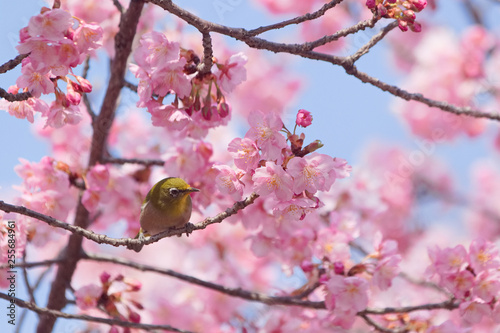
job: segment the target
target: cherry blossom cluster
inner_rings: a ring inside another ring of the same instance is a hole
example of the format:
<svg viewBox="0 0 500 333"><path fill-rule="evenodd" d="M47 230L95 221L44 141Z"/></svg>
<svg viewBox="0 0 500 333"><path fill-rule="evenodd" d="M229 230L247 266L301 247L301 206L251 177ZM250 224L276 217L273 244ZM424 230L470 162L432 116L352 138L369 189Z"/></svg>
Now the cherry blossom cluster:
<svg viewBox="0 0 500 333"><path fill-rule="evenodd" d="M171 128L177 130L188 128L192 129L192 125L205 129L226 124L229 119L230 107L225 98L225 94L231 92L235 87L246 79L246 71L244 66L248 58L241 53L232 56L223 63L219 63L215 58L215 67L213 72L199 73L200 59L192 50L187 50L180 47L179 43L169 41L164 34L153 31L142 36L134 53L134 59L137 63L130 66L132 73L139 79L138 94L140 99L136 106L146 107L151 114L153 125ZM169 104L163 104L164 99L170 94L174 94L174 100Z"/></svg>
<svg viewBox="0 0 500 333"><path fill-rule="evenodd" d="M321 206L321 201L313 195L319 191L328 191L337 178L343 178L349 175L350 168L345 160L314 152L323 145L318 140L302 148L305 135L300 136L285 129L282 121L279 116L273 113L264 113L260 111L255 111L250 114L248 119L251 126L244 138L236 138L229 143L228 150L231 155L238 170L234 170L227 166L220 166L216 167L220 172L216 180L220 191L235 198L241 197L245 183L250 185L254 192L273 201L273 211L275 215L293 219L303 219L308 211ZM298 115L296 124L304 127L311 124L312 119L308 111L300 110Z"/></svg>
<svg viewBox="0 0 500 333"><path fill-rule="evenodd" d="M498 41L494 36L482 27L478 26L472 26L464 30L460 37L453 31L440 27L432 28L430 33L425 35L415 44L412 58L396 53L397 61L409 72L406 76L404 87L412 91L417 91L427 97L442 100L455 105L474 105L483 109L488 105L479 105L478 95L487 95L489 90L493 91L497 89L488 84L488 68L500 60L500 53L490 53ZM439 112L434 108L412 101L404 104L398 101L395 105L396 110L410 127L411 131L415 134L435 142L446 140L451 140L463 133L470 137L475 137L483 133L486 128L486 120L478 118L465 118L454 114ZM399 48L400 42L395 40L394 49ZM441 75L430 75L438 70Z"/></svg>
<svg viewBox="0 0 500 333"><path fill-rule="evenodd" d="M341 327L345 329L351 328L354 323L357 312L364 310L368 306L369 296L369 291L374 285L381 290L386 290L392 285L392 281L400 272L399 264L402 258L398 251L398 247L396 242L392 240L388 240L382 241L382 237L380 233L375 236L374 252L366 256L361 262L351 266L348 270L341 261L330 263L324 262L332 267L322 266L328 270L325 270L325 274L320 276L320 281L324 284L326 292L325 303L332 316L330 320L333 325Z"/></svg>
<svg viewBox="0 0 500 333"><path fill-rule="evenodd" d="M498 250L493 243L480 239L476 239L470 245L468 252L463 245L458 245L453 248L440 249L439 247L429 248L429 256L432 263L428 270L431 274L439 276L439 285L446 289L460 302L459 309L464 324L469 325L478 324L485 317L491 317L495 322L500 323L500 258Z"/></svg>
<svg viewBox="0 0 500 333"><path fill-rule="evenodd" d="M138 323L142 320L137 311L143 309L142 305L134 299L133 293L140 291L142 286L140 282L123 276L121 273L112 278L108 272L103 272L100 276L101 285L91 284L81 287L75 291L76 303L79 308L83 310L88 310L96 308L100 308L104 311L111 317ZM121 313L120 309L126 312L126 315ZM127 297L123 296L130 295Z"/></svg>
<svg viewBox="0 0 500 333"><path fill-rule="evenodd" d="M39 15L31 17L27 27L20 30L20 44L16 47L21 54L30 54L22 62L21 76L17 79L16 85L9 88L9 93L17 93L21 90L30 93L34 96L26 101L9 103L4 101L2 106L10 113L19 118L27 117L28 121L33 122L33 112L38 111L47 120L45 125L57 128L67 124L74 124L80 121L81 116L78 107L80 103L82 94L90 92L92 88L91 84L84 78L73 73L72 69L83 62L92 52L101 46L102 30L98 25L92 24L71 16L69 12L58 8L52 9L43 7ZM50 94L55 93L55 100L49 105L37 99L43 94ZM65 93L59 85L60 81L66 84Z"/></svg>
<svg viewBox="0 0 500 333"><path fill-rule="evenodd" d="M427 4L427 0L366 0L366 6L371 10L372 10L377 17L392 18L397 20L399 28L403 31L408 31L408 28L414 32L420 32L422 28L420 23L416 22L416 14L424 9Z"/></svg>
<svg viewBox="0 0 500 333"><path fill-rule="evenodd" d="M31 163L24 159L20 159L21 165L16 166L15 170L24 181L17 189L23 193L18 199L18 204L46 215L51 216L57 219L64 220L68 217L68 213L75 207L76 192L70 185L70 180L76 176L71 172L65 163L57 161L47 156L42 158L40 162L36 163ZM47 239L52 239L56 234L53 228L45 224L36 223L29 223L31 218L20 216L19 221L26 224L29 239L36 245L44 246Z"/></svg>

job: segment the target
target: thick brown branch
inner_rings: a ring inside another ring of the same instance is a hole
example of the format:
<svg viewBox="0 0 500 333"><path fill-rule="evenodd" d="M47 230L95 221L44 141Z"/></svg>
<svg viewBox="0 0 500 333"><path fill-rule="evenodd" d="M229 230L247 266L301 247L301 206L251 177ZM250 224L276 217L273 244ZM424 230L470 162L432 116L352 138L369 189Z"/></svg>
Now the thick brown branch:
<svg viewBox="0 0 500 333"><path fill-rule="evenodd" d="M7 300L7 301L14 300L16 305L30 310L46 317L71 319L80 320L91 322L101 323L109 325L116 325L122 327L136 328L138 329L151 330L155 329L173 332L186 333L191 333L191 331L183 330L167 325L153 325L136 323L124 321L124 320L95 317L87 315L78 315L66 313L46 308L42 308L37 306L31 302L27 302L18 298L9 296L6 294L0 292L0 298Z"/></svg>
<svg viewBox="0 0 500 333"><path fill-rule="evenodd" d="M202 77L206 74L210 73L213 63L213 55L212 40L210 35L209 32L202 31L202 36L203 54L204 52L203 61L198 65L198 69L200 77Z"/></svg>
<svg viewBox="0 0 500 333"><path fill-rule="evenodd" d="M1 65L0 66L0 74L6 73L6 72L11 70L18 66L22 61L24 59L29 56L29 52L28 54L21 54Z"/></svg>
<svg viewBox="0 0 500 333"><path fill-rule="evenodd" d="M119 30L115 37L115 57L111 64L109 82L99 114L92 123L93 133L89 160L88 165L90 167L101 161L106 150L106 141L114 118L116 105L122 88L127 64L138 23L144 4L143 0L131 0L128 9L120 18ZM47 308L57 310L61 310L66 304L65 291L71 280L77 265L82 243L82 233L89 224L89 213L82 204L80 199L76 211L75 220L73 228L79 228L80 232L70 236L64 255L66 260L60 263L50 291ZM56 317L42 314L37 329L37 333L48 333L52 331ZM53 222L61 223L52 218ZM68 224L62 223L64 225L69 226Z"/></svg>
<svg viewBox="0 0 500 333"><path fill-rule="evenodd" d="M27 92L15 94L8 93L7 91L2 88L0 88L0 98L3 98L10 102L21 101L27 100L28 99L32 97L32 96L30 92Z"/></svg>

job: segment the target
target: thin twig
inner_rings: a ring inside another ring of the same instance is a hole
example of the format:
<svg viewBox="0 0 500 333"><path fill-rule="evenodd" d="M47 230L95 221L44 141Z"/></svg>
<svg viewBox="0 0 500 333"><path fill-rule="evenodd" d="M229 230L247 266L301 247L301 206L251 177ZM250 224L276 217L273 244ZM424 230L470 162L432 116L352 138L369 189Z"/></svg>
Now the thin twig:
<svg viewBox="0 0 500 333"><path fill-rule="evenodd" d="M21 267L30 268L44 266L49 266L58 263L62 261L62 259L50 259L52 260L47 260L36 262L23 262L15 264L14 267ZM1 265L0 266L0 270L3 269L8 268L11 266L8 264L3 264Z"/></svg>
<svg viewBox="0 0 500 333"><path fill-rule="evenodd" d="M21 267L23 274L23 279L30 298L30 302L32 302L33 304L37 304L36 303L34 295L34 290L31 285L29 281L27 269L24 265L23 267ZM25 262L26 258L26 248L23 254L23 262Z"/></svg>
<svg viewBox="0 0 500 333"><path fill-rule="evenodd" d="M256 36L265 32L272 30L280 29L293 24L298 24L302 23L306 21L313 20L322 16L326 13L326 11L334 7L344 0L334 0L324 5L318 10L312 13L308 13L304 15L300 16L281 22L266 26L264 26L248 31L250 36Z"/></svg>
<svg viewBox="0 0 500 333"><path fill-rule="evenodd" d="M380 315L394 313L406 313L423 310L431 310L442 309L453 310L459 307L460 303L457 302L453 297L447 300L439 303L430 303L413 306L391 307L387 307L378 309L372 308L368 308L364 310L359 312L358 314L369 314Z"/></svg>
<svg viewBox="0 0 500 333"><path fill-rule="evenodd" d="M357 51L352 55L348 57L347 56L348 61L355 62L365 54L369 52L369 50L373 47L379 42L392 30L396 27L397 27L399 22L395 21L384 27L381 31L372 37L369 42L364 45Z"/></svg>
<svg viewBox="0 0 500 333"><path fill-rule="evenodd" d="M125 87L131 90L132 91L137 93L138 87L138 86L125 80L124 81L123 83L124 87Z"/></svg>
<svg viewBox="0 0 500 333"><path fill-rule="evenodd" d="M0 292L0 298L7 300L7 301L14 300L16 305L25 308L42 315L53 318L60 318L81 320L86 321L106 324L111 326L116 325L122 327L136 328L138 329L151 330L155 329L183 333L193 333L190 331L184 330L173 327L169 325L161 325L143 324L114 319L95 317L87 315L78 315L66 313L56 310L46 308L42 308L30 302L27 302L23 300Z"/></svg>
<svg viewBox="0 0 500 333"><path fill-rule="evenodd" d="M311 51L315 48L329 43L338 40L343 37L356 33L367 28L373 28L379 19L375 17L360 22L348 28L342 29L331 35L325 36L317 40L311 42L307 42L303 44L302 49L305 51Z"/></svg>
<svg viewBox="0 0 500 333"><path fill-rule="evenodd" d="M140 159L132 158L134 159L120 158L113 158L109 157L103 159L104 164L105 163L120 164L138 164L148 166L154 165L163 166L165 162L165 161L161 160L151 159Z"/></svg>

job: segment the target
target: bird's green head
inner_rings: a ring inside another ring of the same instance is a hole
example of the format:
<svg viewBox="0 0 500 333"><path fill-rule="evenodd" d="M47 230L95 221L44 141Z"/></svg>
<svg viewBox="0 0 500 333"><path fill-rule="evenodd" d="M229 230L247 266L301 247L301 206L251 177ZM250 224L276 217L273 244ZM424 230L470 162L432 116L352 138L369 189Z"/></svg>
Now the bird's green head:
<svg viewBox="0 0 500 333"><path fill-rule="evenodd" d="M169 177L160 181L153 186L147 195L145 201L146 202L150 201L151 202L160 208L166 208L165 205L174 205L183 202L186 198L191 192L198 192L199 190L190 186L183 179L174 177Z"/></svg>

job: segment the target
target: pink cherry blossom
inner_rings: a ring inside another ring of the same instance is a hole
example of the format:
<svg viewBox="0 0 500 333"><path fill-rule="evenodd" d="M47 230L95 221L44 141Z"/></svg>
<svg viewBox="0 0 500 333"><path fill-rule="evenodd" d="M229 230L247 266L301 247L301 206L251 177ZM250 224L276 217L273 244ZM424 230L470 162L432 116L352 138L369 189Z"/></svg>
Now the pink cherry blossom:
<svg viewBox="0 0 500 333"><path fill-rule="evenodd" d="M103 42L102 40L103 34L103 30L101 26L92 23L88 23L81 21L79 26L74 32L73 36L73 40L77 47L80 52L88 52L88 50L94 50L102 47Z"/></svg>
<svg viewBox="0 0 500 333"><path fill-rule="evenodd" d="M360 277L354 276L346 277L335 275L326 283L327 290L334 295L336 303L336 307L349 311L353 311L357 312L365 309L368 304L368 284L366 280Z"/></svg>
<svg viewBox="0 0 500 333"><path fill-rule="evenodd" d="M264 196L274 194L278 200L283 201L291 200L293 194L292 187L293 181L291 176L280 166L273 162L267 161L264 167L257 168L252 178L254 182L254 191L258 194Z"/></svg>
<svg viewBox="0 0 500 333"><path fill-rule="evenodd" d="M21 89L26 88L34 97L39 98L43 94L48 94L54 92L54 83L50 80L47 68L44 65L40 64L35 67L31 62L23 63L22 74L16 81L17 86Z"/></svg>
<svg viewBox="0 0 500 333"><path fill-rule="evenodd" d="M47 117L47 121L45 126L50 126L55 128L59 128L67 124L76 125L81 119L81 114L79 106L71 105L65 107L54 102L50 106L48 112L45 116Z"/></svg>
<svg viewBox="0 0 500 333"><path fill-rule="evenodd" d="M247 62L248 58L241 52L240 53L232 55L229 59L224 62L224 64L217 64L213 72L219 86L222 90L228 93L232 91L235 87L246 80L246 70L244 66Z"/></svg>
<svg viewBox="0 0 500 333"><path fill-rule="evenodd" d="M96 307L99 300L103 292L102 287L95 284L90 284L80 288L75 291L76 303L80 309L85 310L91 309Z"/></svg>
<svg viewBox="0 0 500 333"><path fill-rule="evenodd" d="M154 101L148 101L147 104L148 110L152 116L152 123L154 126L170 128L176 130L181 130L185 128L193 119L187 115L185 111L177 109L173 105L169 104L168 105L160 104Z"/></svg>
<svg viewBox="0 0 500 333"><path fill-rule="evenodd" d="M317 207L317 203L311 199L305 198L295 198L288 201L283 201L277 203L273 211L274 215L281 218L285 221L293 221L302 220L305 218L306 214L311 212Z"/></svg>
<svg viewBox="0 0 500 333"><path fill-rule="evenodd" d="M214 165L213 168L219 171L218 175L215 179L217 187L221 193L230 195L234 200L241 200L244 185L240 180L238 174L231 168L225 165Z"/></svg>
<svg viewBox="0 0 500 333"><path fill-rule="evenodd" d="M20 101L10 102L4 99L0 99L0 109L6 110L9 114L14 116L17 118L22 119L26 118L30 123L34 123L34 116L37 111L43 114L48 111L48 105L42 100L35 98L30 98L24 101ZM19 88L18 90L17 86L11 86L8 90L9 93L18 93Z"/></svg>
<svg viewBox="0 0 500 333"><path fill-rule="evenodd" d="M392 280L399 274L400 270L399 264L402 259L400 255L393 255L378 261L375 268L372 280L373 285L374 284L382 290L388 289L392 284Z"/></svg>
<svg viewBox="0 0 500 333"><path fill-rule="evenodd" d="M478 273L486 269L496 269L500 268L500 258L498 254L498 249L492 243L488 242L483 239L477 239L472 242L470 246L469 251L470 263L475 272Z"/></svg>
<svg viewBox="0 0 500 333"><path fill-rule="evenodd" d="M228 151L234 160L234 164L239 168L243 170L248 172L256 167L260 159L259 149L253 140L246 138L235 138L229 143L228 147Z"/></svg>
<svg viewBox="0 0 500 333"><path fill-rule="evenodd" d="M467 253L465 249L462 245L458 245L453 248L446 248L442 250L437 246L428 249L428 253L433 265L433 268L438 274L443 275L455 273L464 268L468 265L468 257Z"/></svg>
<svg viewBox="0 0 500 333"><path fill-rule="evenodd" d="M480 300L473 300L462 302L459 306L459 312L463 321L467 325L471 325L476 324L480 322L483 316L491 316L491 310L489 305Z"/></svg>
<svg viewBox="0 0 500 333"><path fill-rule="evenodd" d="M300 193L306 190L311 193L314 193L318 191L328 191L334 182L335 178L334 164L333 160L330 156L314 152L303 157L294 157L288 162L287 169L290 175L294 178L293 187L294 193Z"/></svg>
<svg viewBox="0 0 500 333"><path fill-rule="evenodd" d="M255 141L257 145L261 150L263 159L272 160L279 160L281 156L281 151L287 146L285 137L280 132L283 126L283 123L279 117L273 113L264 113L260 111L254 111L247 117L251 127L245 136L245 137Z"/></svg>
<svg viewBox="0 0 500 333"><path fill-rule="evenodd" d="M45 38L52 41L61 41L64 37L64 33L70 28L73 23L73 20L70 13L64 10L60 9L53 9L32 17L31 18L28 25L28 29L29 35L35 37L37 36Z"/></svg>
<svg viewBox="0 0 500 333"><path fill-rule="evenodd" d="M500 295L500 279L499 274L495 272L483 271L476 277L475 285L473 289L473 295L485 301L485 302L489 302L493 300L496 296Z"/></svg>
<svg viewBox="0 0 500 333"><path fill-rule="evenodd" d="M179 43L169 41L163 33L152 31L141 36L139 43L139 47L134 51L134 59L140 67L149 72L150 72L155 68L161 66L161 63L178 60L180 56L180 47Z"/></svg>
<svg viewBox="0 0 500 333"><path fill-rule="evenodd" d="M444 275L441 278L441 284L454 294L455 298L461 299L465 297L470 291L474 285L474 276L469 270L463 270L458 272Z"/></svg>
<svg viewBox="0 0 500 333"><path fill-rule="evenodd" d="M172 90L180 97L188 96L191 91L191 83L189 79L183 71L186 60L185 58L181 58L177 60L161 63L160 67L156 68L151 74L151 82L154 92L161 96L164 96Z"/></svg>

